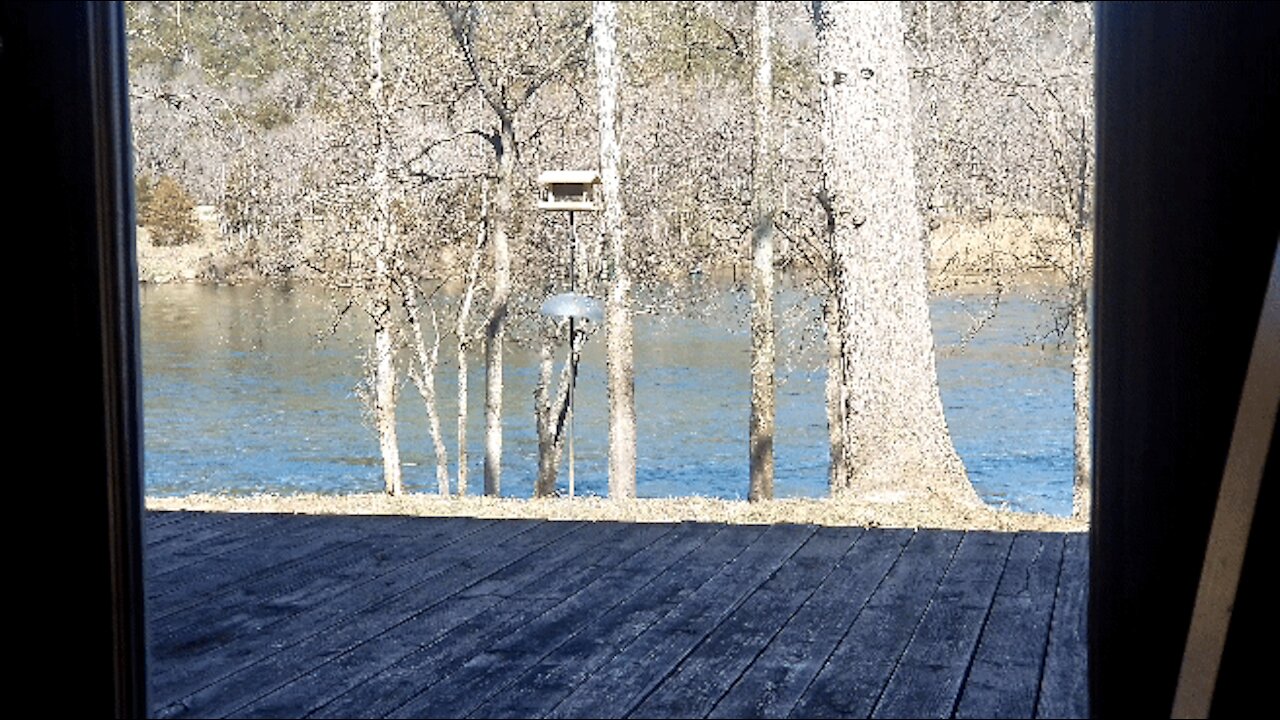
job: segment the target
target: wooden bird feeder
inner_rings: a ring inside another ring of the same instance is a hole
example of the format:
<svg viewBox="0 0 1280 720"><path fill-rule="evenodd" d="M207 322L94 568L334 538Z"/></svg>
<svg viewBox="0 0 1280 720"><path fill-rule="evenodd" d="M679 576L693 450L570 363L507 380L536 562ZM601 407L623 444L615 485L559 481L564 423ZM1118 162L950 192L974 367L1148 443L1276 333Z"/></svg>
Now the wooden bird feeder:
<svg viewBox="0 0 1280 720"><path fill-rule="evenodd" d="M545 171L538 176L538 183L542 188L543 194L537 205L539 209L551 211L581 211L594 212L600 209L598 191L601 176L595 171Z"/></svg>

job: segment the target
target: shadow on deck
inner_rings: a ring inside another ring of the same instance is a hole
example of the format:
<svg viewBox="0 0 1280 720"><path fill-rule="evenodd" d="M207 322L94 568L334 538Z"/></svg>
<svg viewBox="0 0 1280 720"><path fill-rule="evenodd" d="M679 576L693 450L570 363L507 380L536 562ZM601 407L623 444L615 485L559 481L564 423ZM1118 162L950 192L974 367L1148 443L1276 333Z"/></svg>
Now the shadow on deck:
<svg viewBox="0 0 1280 720"><path fill-rule="evenodd" d="M696 524L640 524L380 517L323 517L150 512L147 516L146 558L152 704L157 717L323 717L1083 717L1087 712L1085 619L1087 587L1086 535Z"/></svg>

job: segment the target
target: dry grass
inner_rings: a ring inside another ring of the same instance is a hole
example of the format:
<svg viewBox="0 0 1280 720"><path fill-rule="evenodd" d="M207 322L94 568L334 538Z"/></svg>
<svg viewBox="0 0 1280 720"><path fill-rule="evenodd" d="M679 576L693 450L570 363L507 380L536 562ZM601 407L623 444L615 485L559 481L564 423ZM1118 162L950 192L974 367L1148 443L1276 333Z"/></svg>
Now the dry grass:
<svg viewBox="0 0 1280 720"><path fill-rule="evenodd" d="M935 505L927 507L898 502L860 502L850 499L786 499L757 503L701 497L613 500L598 497L531 499L472 497L444 497L417 493L396 498L380 494L324 495L318 494L237 496L200 494L179 497L148 497L145 505L152 510L187 510L217 512L455 517L641 522L677 522L688 521L739 524L770 524L785 523L839 526L930 528L1011 531L1085 531L1087 523L1068 518L985 507Z"/></svg>

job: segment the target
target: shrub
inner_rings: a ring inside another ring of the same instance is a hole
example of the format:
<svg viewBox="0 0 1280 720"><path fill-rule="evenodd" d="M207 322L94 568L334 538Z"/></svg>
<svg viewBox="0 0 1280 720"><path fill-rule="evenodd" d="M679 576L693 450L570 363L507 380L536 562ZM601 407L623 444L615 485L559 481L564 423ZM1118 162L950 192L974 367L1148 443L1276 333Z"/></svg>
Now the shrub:
<svg viewBox="0 0 1280 720"><path fill-rule="evenodd" d="M140 190L138 197L138 221L150 230L153 244L159 246L173 246L191 243L199 239L200 233L192 213L194 202L178 182L164 174L145 194Z"/></svg>

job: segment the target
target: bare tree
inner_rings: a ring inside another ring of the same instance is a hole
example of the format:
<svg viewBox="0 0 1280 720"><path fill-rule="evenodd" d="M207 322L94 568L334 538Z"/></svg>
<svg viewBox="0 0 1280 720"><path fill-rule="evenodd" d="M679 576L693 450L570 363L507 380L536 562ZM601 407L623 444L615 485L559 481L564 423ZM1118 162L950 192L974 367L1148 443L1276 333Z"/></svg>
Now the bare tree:
<svg viewBox="0 0 1280 720"><path fill-rule="evenodd" d="M769 12L771 3L759 0L754 5L753 39L755 64L753 89L755 130L752 183L752 211L754 218L752 256L751 300L752 308L751 408L749 429L750 475L749 500L754 501L773 498L774 460L775 372L773 301L774 290L773 245L775 203L774 170L776 161L773 149L772 104L772 35Z"/></svg>
<svg viewBox="0 0 1280 720"><path fill-rule="evenodd" d="M1087 296L1091 285L1092 106L1093 10L1088 3L912 3L911 42L917 56L917 139L924 146L923 161L917 167L922 189L922 204L933 214L935 263L946 262L947 283L958 283L968 273L990 287L989 310L970 333L976 333L995 312L1006 289L1029 291L1048 302L1054 321L1046 335L1072 344L1074 432L1073 515L1086 517L1089 509L1090 427L1089 388L1090 333Z"/></svg>
<svg viewBox="0 0 1280 720"><path fill-rule="evenodd" d="M838 389L842 412L842 458L848 473L845 485L832 488L835 494L853 493L863 497L892 493L928 501L979 502L950 440L939 393L927 300L923 225L917 208L907 63L902 13L898 3L834 3L819 1L814 6L822 96L822 199L828 213L829 240L835 278L838 337L841 345Z"/></svg>
<svg viewBox="0 0 1280 720"><path fill-rule="evenodd" d="M457 367L457 491L460 496L468 493L468 472L467 427L469 398L468 385L469 362L468 355L471 342L471 332L469 328L471 309L479 279L480 263L488 235L489 213L488 180L482 182L480 222L476 240L468 266L465 282L465 289L457 311L455 328Z"/></svg>
<svg viewBox="0 0 1280 720"><path fill-rule="evenodd" d="M608 245L608 258L611 280L606 305L606 331L609 407L609 496L616 498L631 498L636 496L636 427L634 381L633 323L631 313L631 287L623 225L624 210L621 199L619 166L621 154L618 135L618 97L621 74L616 42L617 12L614 2L594 2L593 27L598 94L599 152L603 199L602 233Z"/></svg>
<svg viewBox="0 0 1280 720"><path fill-rule="evenodd" d="M503 384L503 355L512 289L511 245L509 236L516 178L517 134L518 117L544 85L559 75L581 53L581 42L569 43L560 56L543 63L540 72L528 72L526 67L512 67L498 43L511 44L513 38L507 37L489 43L489 54L483 54L476 39L482 18L477 4L440 2L439 6L447 18L456 48L461 54L475 88L492 114L495 126L480 132L491 146L497 166L493 211L489 222L489 241L492 257L492 282L488 315L485 326L485 359L486 369L485 412L486 418L485 495L501 495Z"/></svg>
<svg viewBox="0 0 1280 720"><path fill-rule="evenodd" d="M374 412L383 466L384 485L387 493L394 496L402 494L403 486L395 417L396 389L397 385L392 332L391 279L389 259L395 252L395 239L390 227L389 145L383 91L382 39L385 10L381 0L372 0L369 4L369 97L375 116L374 163L368 187L377 204L372 220L374 240L370 246L375 268L374 288L366 308L375 328L372 363Z"/></svg>

